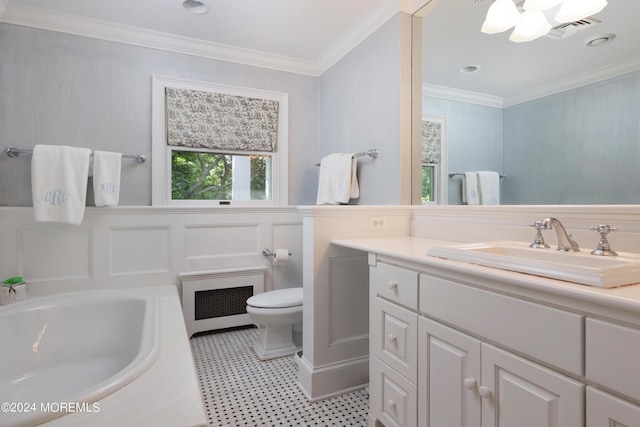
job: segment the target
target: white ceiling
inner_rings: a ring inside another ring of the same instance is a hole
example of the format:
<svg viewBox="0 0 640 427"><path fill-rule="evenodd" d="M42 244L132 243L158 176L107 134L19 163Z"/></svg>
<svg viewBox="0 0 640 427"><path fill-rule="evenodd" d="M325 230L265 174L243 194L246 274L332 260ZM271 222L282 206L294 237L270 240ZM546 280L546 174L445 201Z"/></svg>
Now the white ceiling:
<svg viewBox="0 0 640 427"><path fill-rule="evenodd" d="M509 105L579 86L613 76L640 69L640 25L637 20L640 15L640 2L636 0L609 0L608 6L593 17L603 22L588 27L575 35L559 40L543 37L530 42L515 43L508 40L511 31L490 35L481 33L480 29L491 1L484 0L475 5L473 0L434 0L424 8L430 8L423 19L423 82L436 85L496 96L504 100L504 105ZM585 40L604 33L615 33L617 37L614 42L604 46L593 48L584 47ZM469 64L481 66L479 73L463 74L458 69Z"/></svg>
<svg viewBox="0 0 640 427"><path fill-rule="evenodd" d="M96 33L105 33L114 30L106 27L105 23L114 23L120 26L116 31L120 33L136 28L188 38L182 41L203 41L212 45L219 51L226 47L264 55L275 57L274 61L313 63L322 67L319 62L332 60L327 58L346 53L336 54L335 50L345 49L342 45L349 42L348 38L364 38L400 10L400 0L203 0L209 8L207 14L197 15L186 12L182 6L182 0L8 0L6 10L0 21L76 33L91 32L89 26L93 25ZM84 27L81 32L75 27ZM359 35L352 34L359 31Z"/></svg>

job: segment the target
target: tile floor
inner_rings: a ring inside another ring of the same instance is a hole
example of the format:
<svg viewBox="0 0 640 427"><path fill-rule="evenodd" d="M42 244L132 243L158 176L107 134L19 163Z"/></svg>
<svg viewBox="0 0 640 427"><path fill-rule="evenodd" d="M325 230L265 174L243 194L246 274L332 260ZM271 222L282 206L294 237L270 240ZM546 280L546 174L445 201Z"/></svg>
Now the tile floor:
<svg viewBox="0 0 640 427"><path fill-rule="evenodd" d="M257 338L257 329L252 328L196 335L191 340L191 347L199 379L210 426L265 426L367 426L368 396L366 390L360 390L315 403L309 403L296 384L297 366L292 356L265 361L257 359L251 347Z"/></svg>

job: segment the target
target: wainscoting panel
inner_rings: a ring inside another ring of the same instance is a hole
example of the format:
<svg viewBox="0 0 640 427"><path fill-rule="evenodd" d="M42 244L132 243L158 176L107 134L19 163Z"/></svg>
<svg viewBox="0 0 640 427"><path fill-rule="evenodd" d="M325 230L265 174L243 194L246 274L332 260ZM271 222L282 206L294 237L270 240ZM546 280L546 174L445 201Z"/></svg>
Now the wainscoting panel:
<svg viewBox="0 0 640 427"><path fill-rule="evenodd" d="M274 250L278 248L289 249L292 254L287 262L281 263L275 263L271 259L272 267L271 274L267 276L266 287L270 290L303 286L302 253L303 249L302 228L301 223L273 223L271 227L271 232L273 245L270 249Z"/></svg>
<svg viewBox="0 0 640 427"><path fill-rule="evenodd" d="M18 268L17 273L24 277L28 277L30 282L34 283L52 280L67 280L88 279L92 278L93 248L91 227L73 228L35 229L18 230L17 235Z"/></svg>
<svg viewBox="0 0 640 427"><path fill-rule="evenodd" d="M221 225L209 225L187 226L185 234L186 239L185 244L187 258L207 256L218 256L233 253L255 253L257 248L259 224L255 223L247 224L238 224L229 223Z"/></svg>
<svg viewBox="0 0 640 427"><path fill-rule="evenodd" d="M109 228L109 275L113 276L137 274L162 273L169 273L171 269L171 262L170 251L171 243L169 226L157 226L155 227L115 227Z"/></svg>
<svg viewBox="0 0 640 427"><path fill-rule="evenodd" d="M180 290L179 272L262 265L269 269L265 277L272 277L272 259L262 256L262 248L288 247L297 252L277 280L301 285L302 257L302 218L295 207L271 208L193 208L119 207L107 209L87 207L82 225L76 226L53 223L36 223L32 207L0 207L0 278L22 275L29 285L29 296L39 296L82 290L155 286L173 284ZM278 239L277 245L273 240L274 234Z"/></svg>
<svg viewBox="0 0 640 427"><path fill-rule="evenodd" d="M369 286L368 280L369 276L368 270L367 255L358 256L329 258L329 302L332 314L329 319L330 325L329 346L333 346L363 340L368 343L369 327L368 323L369 313L368 300L363 300L362 296L367 294Z"/></svg>

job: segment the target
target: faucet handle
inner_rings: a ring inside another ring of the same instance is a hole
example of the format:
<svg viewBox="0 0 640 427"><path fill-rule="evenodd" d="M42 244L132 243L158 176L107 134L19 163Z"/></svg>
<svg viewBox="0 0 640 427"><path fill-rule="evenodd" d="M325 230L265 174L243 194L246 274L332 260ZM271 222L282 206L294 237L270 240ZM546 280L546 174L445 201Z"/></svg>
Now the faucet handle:
<svg viewBox="0 0 640 427"><path fill-rule="evenodd" d="M611 227L608 225L599 225L590 227L590 230L600 233L600 239L597 246L591 253L591 254L603 256L617 256L618 254L613 250L612 250L608 241L607 236L611 232L616 232L619 230L615 227Z"/></svg>
<svg viewBox="0 0 640 427"><path fill-rule="evenodd" d="M541 221L537 221L528 225L536 230L536 235L534 239L534 242L529 245L529 247L534 248L547 248L551 247L544 241L544 238L541 232L542 227L541 226Z"/></svg>

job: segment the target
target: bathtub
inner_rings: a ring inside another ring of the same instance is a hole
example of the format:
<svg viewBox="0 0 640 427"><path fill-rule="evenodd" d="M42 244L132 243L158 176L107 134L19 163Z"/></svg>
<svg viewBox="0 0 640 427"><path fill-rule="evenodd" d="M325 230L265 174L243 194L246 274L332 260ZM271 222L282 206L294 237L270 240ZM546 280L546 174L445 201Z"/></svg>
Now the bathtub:
<svg viewBox="0 0 640 427"><path fill-rule="evenodd" d="M183 318L181 305L176 286L168 285L115 290L76 292L32 299L6 306L0 306L0 405L12 405L0 407L0 426L41 425L45 427L136 427L145 426L206 427L207 423L200 387Z"/></svg>

